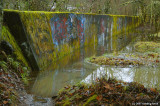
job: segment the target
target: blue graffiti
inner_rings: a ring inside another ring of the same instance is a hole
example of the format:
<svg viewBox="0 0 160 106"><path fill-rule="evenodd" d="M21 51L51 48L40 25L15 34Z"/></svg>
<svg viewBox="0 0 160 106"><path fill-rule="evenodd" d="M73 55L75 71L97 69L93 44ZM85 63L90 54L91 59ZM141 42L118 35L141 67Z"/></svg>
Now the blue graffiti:
<svg viewBox="0 0 160 106"><path fill-rule="evenodd" d="M63 44L70 41L72 39L74 39L79 38L81 43L85 42L84 41L85 25L85 20L86 20L83 15L78 16L78 15L73 14L69 14L69 15L66 19L65 15L64 17L61 17L57 15L52 18L51 17L50 23L52 34L53 44L55 44L57 46L61 44ZM73 31L74 30L76 31Z"/></svg>

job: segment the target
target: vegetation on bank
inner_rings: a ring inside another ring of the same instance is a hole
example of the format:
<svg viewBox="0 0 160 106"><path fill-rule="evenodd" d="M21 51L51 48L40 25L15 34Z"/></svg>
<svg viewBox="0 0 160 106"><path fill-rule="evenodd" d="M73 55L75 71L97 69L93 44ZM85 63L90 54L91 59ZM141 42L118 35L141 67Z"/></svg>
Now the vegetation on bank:
<svg viewBox="0 0 160 106"><path fill-rule="evenodd" d="M94 63L100 65L115 66L125 67L130 66L139 66L144 64L141 62L141 61L133 59L129 59L120 57L109 57L101 56L99 57L94 57L90 58L89 62Z"/></svg>
<svg viewBox="0 0 160 106"><path fill-rule="evenodd" d="M90 85L83 84L79 84L71 86L67 86L62 89L59 93L57 98L55 99L56 105L85 105L83 106L90 105L132 105L135 103L156 103L157 106L159 102L160 104L160 94L156 89L152 88L146 88L142 85L138 83L134 82L126 83L128 82L119 81L112 79L109 78L108 80L104 78L101 79L97 79L95 83Z"/></svg>
<svg viewBox="0 0 160 106"><path fill-rule="evenodd" d="M160 91L154 88L146 88L142 85L136 82L131 82L129 83L121 81L118 81L114 79L110 79L110 77L107 81L104 76L102 79L96 79L96 81L90 85L81 83L76 85L70 86L69 85L63 88L59 93L57 98L55 99L56 105L78 105L111 105L133 105L137 103L140 103L140 105L158 105L160 102ZM144 42L138 42L134 44L134 47L135 53L127 54L129 53L121 53L117 54L120 56L115 56L111 55L105 56L93 57L86 59L89 62L100 65L114 66L119 67L131 67L144 65L149 66L160 66L160 53L159 49L160 47L158 42L153 42L145 41L147 42L142 41ZM144 104L146 103L156 103L154 104Z"/></svg>
<svg viewBox="0 0 160 106"><path fill-rule="evenodd" d="M100 65L112 66L121 67L135 67L144 65L149 66L160 66L160 44L159 42L147 41L139 41L134 44L134 48L135 52L130 54L126 53L119 53L118 56L114 56L112 55L110 56L106 55L108 56L102 55L104 56L95 57L95 56L85 60L89 61L88 62Z"/></svg>
<svg viewBox="0 0 160 106"><path fill-rule="evenodd" d="M103 65L109 66L122 67L131 67L146 66L160 66L160 54L153 52L149 52L142 54L138 53L128 54L119 54L119 56L116 56L112 57L114 56L109 57L109 56L92 57L86 60L89 62L94 64Z"/></svg>
<svg viewBox="0 0 160 106"><path fill-rule="evenodd" d="M134 46L136 51L139 52L143 53L146 52L153 52L160 53L160 43L159 42L155 42L152 41L148 42L137 42Z"/></svg>
<svg viewBox="0 0 160 106"><path fill-rule="evenodd" d="M16 105L20 103L23 103L24 105L24 101L22 100L23 96L21 95L20 97L20 93L23 92L23 93L25 92L24 88L24 84L27 84L28 82L28 78L30 70L31 70L26 60L23 55L21 50L15 40L6 26L3 26L2 29L2 35L0 38L0 105Z"/></svg>
<svg viewBox="0 0 160 106"><path fill-rule="evenodd" d="M24 82L26 85L28 81L27 78L29 74L29 70L28 67L24 66L24 64L18 61L10 56L6 55L6 53L5 52L0 50L0 105L6 105L13 104L11 105L17 104L21 102L22 102L22 101L19 95L19 92L24 92Z"/></svg>

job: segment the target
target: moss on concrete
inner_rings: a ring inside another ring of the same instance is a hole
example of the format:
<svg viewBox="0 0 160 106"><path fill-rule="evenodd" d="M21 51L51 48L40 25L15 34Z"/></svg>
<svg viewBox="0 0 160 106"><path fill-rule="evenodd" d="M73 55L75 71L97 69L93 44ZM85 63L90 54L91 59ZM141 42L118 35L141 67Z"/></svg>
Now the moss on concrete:
<svg viewBox="0 0 160 106"><path fill-rule="evenodd" d="M79 38L74 39L72 42L73 43L67 42L57 47L53 44L52 32L50 24L51 17L52 18L58 14L58 17L65 17L67 20L71 12L56 12L36 11L26 11L10 10L6 10L6 9L3 11L8 12L13 12L17 14L22 22L23 25L22 25L26 33L26 38L32 50L32 52L37 63L40 68L42 69L46 67L52 62L53 62L63 57L68 54L72 53L74 50L78 49L82 46L81 42ZM125 33L126 33L125 37L128 39L130 37L128 33L125 32L133 31L131 29L135 28L135 27L140 24L136 21L140 18L135 16L114 15L107 14L107 16L111 19L113 19L111 21L107 21L106 25L110 28L112 35L112 41L109 41L111 46L113 50L117 50L118 49L118 45L117 41L120 34ZM99 28L99 22L88 22L87 25L88 23L87 29L85 26L85 30L81 29L85 35L83 45L85 46L89 45L93 45L93 43L95 47L99 41L97 40L99 40L98 36L101 32ZM83 15L87 17L94 16L92 15L101 16L106 16L106 14L90 14L72 13L78 16ZM74 35L78 36L77 35L80 31L76 34L77 30L75 27L73 30ZM124 25L120 25L123 23L119 23L119 20L123 20L123 22L126 22L126 26ZM127 20L124 18L128 17L132 20ZM74 26L78 25L75 21ZM87 21L91 21L89 17ZM112 24L114 25L108 25L108 23ZM133 21L135 22L133 25ZM117 28L120 27L119 29Z"/></svg>
<svg viewBox="0 0 160 106"><path fill-rule="evenodd" d="M52 13L56 14L57 12L57 14L66 13L81 14L92 15L107 15L112 16L125 17L125 16L130 17L134 17L138 18L140 16L135 16L121 15L116 15L108 14L104 14L90 13L84 13L70 12L62 12L56 11L58 12L46 11L23 11L17 10L7 9L3 9L3 11L16 12L20 12L33 13L47 13L51 14Z"/></svg>
<svg viewBox="0 0 160 106"><path fill-rule="evenodd" d="M25 66L29 67L29 66L26 60L23 55L21 50L16 42L14 38L9 31L8 27L4 26L2 28L2 33L1 40L3 40L7 41L13 46L15 55L16 55L18 60L24 62L22 63L26 65Z"/></svg>
<svg viewBox="0 0 160 106"><path fill-rule="evenodd" d="M43 12L20 12L20 15L23 23L29 36L28 37L29 41L33 48L32 49L35 53L35 57L38 63L38 66L43 69L45 67L49 64L48 63L49 60L52 61L56 58L54 53L48 53L50 52L57 51L53 48L54 46L52 42L51 32L50 28L51 29L49 25L49 21L46 16L50 17L49 14L46 13L45 16ZM42 41L45 40L47 41Z"/></svg>

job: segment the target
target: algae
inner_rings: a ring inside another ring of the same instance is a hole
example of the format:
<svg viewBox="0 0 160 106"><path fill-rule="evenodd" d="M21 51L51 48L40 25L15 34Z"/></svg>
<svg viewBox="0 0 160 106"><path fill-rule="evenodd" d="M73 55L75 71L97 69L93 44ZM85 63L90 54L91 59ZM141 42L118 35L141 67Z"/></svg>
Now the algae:
<svg viewBox="0 0 160 106"><path fill-rule="evenodd" d="M135 59L129 59L118 57L111 57L101 56L99 57L93 57L87 61L90 61L88 62L94 63L100 65L116 66L124 67L139 66L144 64L140 61Z"/></svg>
<svg viewBox="0 0 160 106"><path fill-rule="evenodd" d="M96 101L97 95L92 95L94 96L89 97L87 101L82 105L85 106L89 105L89 103L93 102L95 99Z"/></svg>
<svg viewBox="0 0 160 106"><path fill-rule="evenodd" d="M160 43L155 42L151 41L152 42L137 42L134 46L136 51L139 52L143 53L146 52L156 52L160 53L159 48L160 50Z"/></svg>
<svg viewBox="0 0 160 106"><path fill-rule="evenodd" d="M58 12L60 11L55 12L49 11L50 12L46 11L23 11L10 9L3 9L3 11L14 12L20 12L33 13L56 13L54 14L58 13L57 14L67 13L80 14L93 15L105 15L114 16L125 17L123 16L132 17L139 18L139 16L135 16L121 15L116 15L108 14L104 14L90 13L84 13L70 12Z"/></svg>
<svg viewBox="0 0 160 106"><path fill-rule="evenodd" d="M6 40L7 41L13 46L15 55L17 56L17 60L22 61L23 64L25 64L25 66L29 67L29 66L25 58L24 57L20 48L16 42L14 38L11 34L7 26L2 26L2 33L1 40Z"/></svg>
<svg viewBox="0 0 160 106"><path fill-rule="evenodd" d="M133 67L144 66L159 67L160 65L160 60L159 62L160 56L160 52L153 52L148 51L148 52L139 53L139 52L128 54L130 53L118 53L118 54L116 57L113 53L109 54L105 54L102 56L97 56L99 57L93 56L89 58L85 59L85 61L91 63L91 64L104 65L108 66L123 67ZM157 49L155 50L157 51Z"/></svg>
<svg viewBox="0 0 160 106"><path fill-rule="evenodd" d="M23 27L26 33L26 39L28 40L27 42L31 48L35 59L39 67L39 68L43 69L48 66L48 65L69 54L83 46L93 45L93 43L95 47L100 41L99 40L99 36L96 35L103 32L104 31L99 32L100 29L98 28L99 22L94 22L94 19L92 23L91 22L92 20L86 18L91 16L89 16L83 17L87 19L84 24L87 26L83 27L86 29L77 29L78 27L73 28L73 32L77 37L81 30L85 35L82 43L81 41L78 37L71 42L66 42L62 44L57 45L53 44L52 31L50 23L51 18L56 17L58 14L58 17L62 18L63 17L67 19L69 18L69 14L73 14L69 12L55 12L35 11L26 11L10 10L4 9L4 12L13 12L17 14L20 18L22 22ZM127 33L124 37L130 37L128 33L125 32L127 32L136 27L140 24L138 20L140 18L136 16L112 15L105 15L95 14L96 15L104 16L108 16L112 20L105 24L108 26L101 26L105 29L107 28L105 27L109 27L109 30L112 34L113 40L109 41L112 48L110 49L117 51L118 49L118 45L117 41L120 34L125 33ZM72 13L78 16L82 13L80 13ZM75 26L79 23L75 20L74 25ZM134 24L129 24L132 22L133 23L134 20ZM130 20L125 17L131 18ZM90 15L94 15L94 14L87 14ZM114 25L109 25L109 24L113 24Z"/></svg>

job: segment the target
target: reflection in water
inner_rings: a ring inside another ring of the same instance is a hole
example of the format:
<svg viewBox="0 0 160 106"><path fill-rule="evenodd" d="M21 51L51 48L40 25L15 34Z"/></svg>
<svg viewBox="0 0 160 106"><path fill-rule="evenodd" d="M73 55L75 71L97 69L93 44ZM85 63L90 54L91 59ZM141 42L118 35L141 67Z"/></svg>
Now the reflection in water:
<svg viewBox="0 0 160 106"><path fill-rule="evenodd" d="M153 67L143 67L141 68L137 68L135 71L135 72L134 80L136 80L141 83L142 83L146 86L151 87L155 87L159 89L160 89L160 73L159 75L160 71L160 67L155 68ZM141 70L143 71L140 71Z"/></svg>
<svg viewBox="0 0 160 106"><path fill-rule="evenodd" d="M131 37L132 34L126 33L129 35L118 35L118 37L114 37L110 35L108 35L105 39L103 36L103 42L94 43L94 44L90 46L86 46L86 47L76 51L75 52L71 54L66 56L53 64L45 70L39 73L35 81L29 86L33 85L32 88L29 92L30 92L36 95L47 97L51 97L57 94L60 89L69 84L73 85L81 81L83 82L90 83L94 81L97 77L99 78L105 75L107 78L112 77L110 78L114 78L128 82L135 81L139 82L143 84L147 87L155 87L159 88L160 80L159 70L160 68L144 67L134 68L119 68L99 66L84 62L85 58L95 55L96 57L105 53L109 53L114 51L123 49L129 43L132 38L133 41L133 37ZM121 39L117 38L120 36L125 36ZM130 51L129 47L127 50Z"/></svg>
<svg viewBox="0 0 160 106"><path fill-rule="evenodd" d="M140 83L147 87L155 87L159 89L160 89L160 68L148 67L143 67L125 68L121 68L102 66L98 66L85 62L84 61L84 57L86 57L89 55L84 52L82 52L78 51L74 53L79 54L79 55L72 54L72 56L66 57L58 62L56 63L60 65L56 67L54 71L53 68L54 67L51 67L47 69L48 71L41 72L36 79L31 90L33 94L39 95L41 96L50 97L57 94L59 90L65 86L66 85L70 84L72 85L77 83L81 81L81 82L90 83L94 82L96 79L97 78L101 78L102 76L106 76L106 78L115 78L119 80L122 80L126 82L130 82L135 81ZM95 50L90 50L91 53L89 54L99 55L95 53L97 51ZM66 64L64 61L65 58L68 62ZM89 49L87 52L89 53ZM76 53L78 52L80 52L80 53Z"/></svg>
<svg viewBox="0 0 160 106"><path fill-rule="evenodd" d="M35 81L31 92L37 95L48 97L49 96L50 97L57 94L58 91L66 85L70 84L72 85L78 83L79 81L87 83L92 83L97 79L95 78L100 78L103 76L105 76L107 78L115 78L119 80L122 80L126 82L130 82L135 81L145 85L145 87L155 87L158 89L160 89L160 68L148 67L143 67L125 68L121 68L102 66L96 66L92 64L84 62L82 60L79 62L73 62L72 65L70 65L64 68L61 67L57 68L54 72L51 68L51 70L46 72L46 71L40 73Z"/></svg>
<svg viewBox="0 0 160 106"><path fill-rule="evenodd" d="M104 76L107 78L115 78L119 80L122 80L128 82L132 82L134 77L134 72L130 69L132 68L118 68L104 67L98 67L100 68L96 68L98 69L95 71L84 79L84 80L81 81L87 83L88 83L88 84L93 82L97 79L95 78L100 78Z"/></svg>
<svg viewBox="0 0 160 106"><path fill-rule="evenodd" d="M82 49L73 53L73 54L66 56L62 59L56 62L57 63L53 65L53 64L47 69L45 70L47 71L40 72L38 76L34 82L33 86L31 90L31 91L33 94L42 96L47 97L51 97L54 95L56 95L59 90L60 89L64 87L65 85L78 83L80 81L85 78L85 77L95 70L97 66L94 66L90 67L90 65L86 64L84 64L84 58L88 56L95 55L96 55L96 49L95 49L92 47L91 47L87 49ZM91 55L87 54L90 53Z"/></svg>
<svg viewBox="0 0 160 106"><path fill-rule="evenodd" d="M97 78L102 78L100 77L105 76L107 78L115 78L119 80L122 80L126 82L134 82L132 81L138 82L142 84L146 87L152 87L156 88L160 90L160 66L159 68L149 67L143 67L127 68L117 68L105 67L101 67L101 66L97 68L96 71L92 72L93 73L89 75L83 80L81 81L84 82L90 84L88 83L93 83L96 79Z"/></svg>

